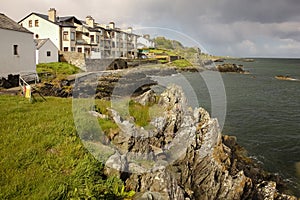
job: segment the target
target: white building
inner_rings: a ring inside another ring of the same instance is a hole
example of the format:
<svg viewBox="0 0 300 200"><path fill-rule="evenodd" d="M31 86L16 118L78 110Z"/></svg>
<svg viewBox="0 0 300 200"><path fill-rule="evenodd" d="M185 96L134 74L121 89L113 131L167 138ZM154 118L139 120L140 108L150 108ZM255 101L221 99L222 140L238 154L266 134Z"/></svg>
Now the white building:
<svg viewBox="0 0 300 200"><path fill-rule="evenodd" d="M142 37L138 37L137 42L137 47L138 49L147 48L154 48L155 46L155 45L154 41L150 39L150 35L143 35Z"/></svg>
<svg viewBox="0 0 300 200"><path fill-rule="evenodd" d="M55 9L50 9L47 15L36 13L32 13L27 16L20 21L19 24L24 27L30 31L34 33L34 39L38 39L49 38L56 46L59 50L64 51L75 51L76 35L76 28L73 23L81 24L81 22L74 17L63 17L61 18L57 17Z"/></svg>
<svg viewBox="0 0 300 200"><path fill-rule="evenodd" d="M38 39L34 40L36 44L36 63L43 63L58 62L59 60L59 51L55 44L48 38L49 39Z"/></svg>
<svg viewBox="0 0 300 200"><path fill-rule="evenodd" d="M116 28L114 23L112 22L107 25L103 25L96 23L94 19L90 16L87 16L85 20L79 20L74 16L60 17L56 15L56 10L52 8L48 11L48 15L36 13L31 13L20 21L19 24L34 33L34 39L49 38L61 52L75 52L84 53L86 58L96 59L103 58L107 58L132 57L137 55L137 39L138 35L132 33L132 28L122 32L120 29Z"/></svg>
<svg viewBox="0 0 300 200"><path fill-rule="evenodd" d="M24 28L14 21L3 14L0 14L0 36L1 40L0 51L0 77L6 77L10 74L16 74L33 72L36 73L35 52L36 47L33 38L33 33Z"/></svg>

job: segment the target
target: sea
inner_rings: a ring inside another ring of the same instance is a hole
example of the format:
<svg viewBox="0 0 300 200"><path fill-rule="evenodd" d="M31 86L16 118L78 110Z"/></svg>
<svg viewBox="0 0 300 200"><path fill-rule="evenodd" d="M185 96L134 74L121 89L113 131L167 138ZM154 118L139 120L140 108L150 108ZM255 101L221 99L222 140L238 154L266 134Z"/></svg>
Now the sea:
<svg viewBox="0 0 300 200"><path fill-rule="evenodd" d="M300 197L300 81L288 81L275 79L275 76L281 75L293 77L300 80L300 59L258 58L254 58L254 62L243 62L243 60L226 60L225 62L233 63L243 65L244 70L250 72L246 74L230 73L206 72L183 72L179 75L161 78L158 82L162 85L166 85L173 82L182 86L187 94L188 100L192 106L199 106L204 108L210 112L211 116L218 119L223 134L237 136L237 142L247 150L250 157L256 160L267 171L281 175L288 183L292 194Z"/></svg>

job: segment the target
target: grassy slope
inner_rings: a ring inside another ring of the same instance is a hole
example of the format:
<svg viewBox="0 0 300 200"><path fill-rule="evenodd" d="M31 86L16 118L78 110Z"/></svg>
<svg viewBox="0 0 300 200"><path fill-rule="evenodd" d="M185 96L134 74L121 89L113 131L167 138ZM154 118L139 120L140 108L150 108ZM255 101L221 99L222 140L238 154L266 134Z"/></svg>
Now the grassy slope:
<svg viewBox="0 0 300 200"><path fill-rule="evenodd" d="M69 75L77 73L81 71L80 69L73 65L63 62L56 62L52 63L42 63L37 65L37 72L40 73L48 72L49 73L63 75Z"/></svg>
<svg viewBox="0 0 300 200"><path fill-rule="evenodd" d="M0 114L1 118L0 123L0 188L0 199L60 199L64 199L73 197L78 198L80 197L85 198L91 197L104 198L104 194L111 199L118 198L115 196L126 196L125 192L121 193L123 184L120 180L112 177L107 179L102 173L103 166L86 151L76 133L73 120L72 111L72 99L47 98L47 102L42 102L30 103L28 100L18 96L0 96Z"/></svg>

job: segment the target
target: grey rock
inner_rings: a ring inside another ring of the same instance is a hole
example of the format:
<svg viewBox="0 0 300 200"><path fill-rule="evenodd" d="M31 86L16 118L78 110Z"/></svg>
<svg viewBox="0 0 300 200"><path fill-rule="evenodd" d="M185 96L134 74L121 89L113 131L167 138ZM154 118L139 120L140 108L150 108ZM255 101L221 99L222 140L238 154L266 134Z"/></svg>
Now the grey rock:
<svg viewBox="0 0 300 200"><path fill-rule="evenodd" d="M265 172L249 158L245 156L243 149L238 145L235 137L227 136L222 136L217 119L211 118L208 112L202 108L196 108L192 110L187 106L187 102L182 89L177 86L170 86L161 95L159 103L163 110L162 116L156 118L151 121L153 129L150 131L137 127L129 121L123 120L116 111L112 111L113 118L121 129L120 133L112 141L120 150L107 161L107 164L119 170L128 170L130 174L126 181L126 189L137 191L136 199L193 200L228 199L287 199L291 200L296 198L282 193L278 191L277 184L281 184L280 179Z"/></svg>

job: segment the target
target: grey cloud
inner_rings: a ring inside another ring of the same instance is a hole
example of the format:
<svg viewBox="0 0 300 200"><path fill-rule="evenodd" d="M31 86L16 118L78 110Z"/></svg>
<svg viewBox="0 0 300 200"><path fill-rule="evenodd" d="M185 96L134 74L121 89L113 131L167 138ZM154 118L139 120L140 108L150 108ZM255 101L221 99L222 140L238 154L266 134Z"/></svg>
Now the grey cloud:
<svg viewBox="0 0 300 200"><path fill-rule="evenodd" d="M7 15L19 20L31 12L36 11L44 13L51 7L55 7L58 11L58 15L74 15L80 18L84 18L88 15L92 15L99 23L107 23L114 20L118 26L149 27L160 27L172 29L184 33L196 40L212 53L222 55L253 56L263 54L273 56L278 52L278 55L282 55L287 56L299 53L297 46L300 39L300 11L300 4L298 0L205 0L154 0L150 1L142 0L114 0L110 1L98 0L91 0L86 3L76 0L57 0L38 2L31 0L23 1L12 0L4 2L6 4L1 6ZM15 4L21 5L16 9Z"/></svg>

